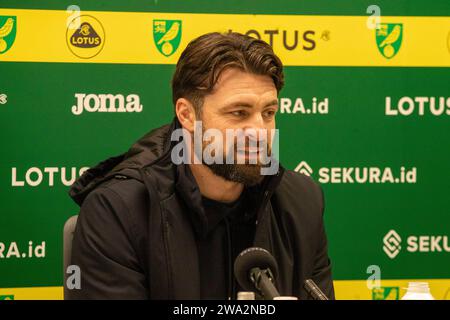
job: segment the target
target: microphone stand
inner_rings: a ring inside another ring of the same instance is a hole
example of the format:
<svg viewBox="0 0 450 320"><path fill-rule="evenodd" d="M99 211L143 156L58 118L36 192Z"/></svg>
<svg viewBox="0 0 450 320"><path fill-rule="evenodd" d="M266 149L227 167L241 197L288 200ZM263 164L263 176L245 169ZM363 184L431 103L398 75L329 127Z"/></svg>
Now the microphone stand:
<svg viewBox="0 0 450 320"><path fill-rule="evenodd" d="M250 270L250 278L255 285L256 289L260 292L265 300L271 300L275 297L281 296L278 292L273 283L274 278L272 273L270 269L265 269L261 270L261 269L257 267Z"/></svg>

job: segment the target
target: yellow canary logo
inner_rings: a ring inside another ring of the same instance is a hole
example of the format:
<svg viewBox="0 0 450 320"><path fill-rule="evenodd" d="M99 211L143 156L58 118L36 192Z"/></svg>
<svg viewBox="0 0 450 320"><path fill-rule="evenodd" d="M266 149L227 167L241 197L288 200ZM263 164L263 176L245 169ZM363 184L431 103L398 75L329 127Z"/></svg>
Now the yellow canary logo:
<svg viewBox="0 0 450 320"><path fill-rule="evenodd" d="M397 54L400 49L402 42L403 29L403 25L401 24L382 23L378 29L375 29L376 35L376 40L378 49L383 56L388 59L392 58Z"/></svg>
<svg viewBox="0 0 450 320"><path fill-rule="evenodd" d="M175 53L179 45L181 40L182 30L182 22L179 20L153 20L153 35L155 44L160 53L167 57L168 57Z"/></svg>
<svg viewBox="0 0 450 320"><path fill-rule="evenodd" d="M0 54L4 53L10 49L15 39L16 33L16 17L8 17L0 16Z"/></svg>

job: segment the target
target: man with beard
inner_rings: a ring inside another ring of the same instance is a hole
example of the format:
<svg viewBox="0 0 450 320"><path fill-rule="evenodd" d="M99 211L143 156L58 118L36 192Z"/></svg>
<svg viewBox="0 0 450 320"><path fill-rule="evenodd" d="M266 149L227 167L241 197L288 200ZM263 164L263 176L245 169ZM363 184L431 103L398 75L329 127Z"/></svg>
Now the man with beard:
<svg viewBox="0 0 450 320"><path fill-rule="evenodd" d="M281 295L296 296L302 299L310 298L304 287L305 279L313 279L328 297L335 298L323 219L324 201L322 189L309 177L284 169L276 160L276 152L272 152L272 140L278 103L277 97L284 84L283 64L267 43L238 33L208 33L190 42L180 57L171 83L175 116L172 123L153 130L136 142L126 153L107 159L84 173L71 188L70 195L81 208L74 236L71 264L81 267L81 289L67 290L67 299L236 299L238 291L244 291L235 280L232 264L239 253L249 247L260 247L269 251L276 259L279 271L274 283ZM203 132L213 129L214 134L203 137Z"/></svg>

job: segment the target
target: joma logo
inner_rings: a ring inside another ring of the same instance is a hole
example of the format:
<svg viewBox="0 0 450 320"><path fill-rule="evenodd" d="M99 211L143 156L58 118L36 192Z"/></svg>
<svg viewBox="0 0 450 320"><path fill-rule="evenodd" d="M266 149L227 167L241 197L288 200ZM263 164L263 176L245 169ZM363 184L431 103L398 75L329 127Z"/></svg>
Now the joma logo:
<svg viewBox="0 0 450 320"><path fill-rule="evenodd" d="M72 113L76 115L80 115L83 111L90 112L140 112L144 109L141 103L140 105L140 99L138 95L134 94L130 94L125 97L121 94L115 94L117 95L109 94L90 94L76 93L75 96L77 99L77 104L72 106Z"/></svg>

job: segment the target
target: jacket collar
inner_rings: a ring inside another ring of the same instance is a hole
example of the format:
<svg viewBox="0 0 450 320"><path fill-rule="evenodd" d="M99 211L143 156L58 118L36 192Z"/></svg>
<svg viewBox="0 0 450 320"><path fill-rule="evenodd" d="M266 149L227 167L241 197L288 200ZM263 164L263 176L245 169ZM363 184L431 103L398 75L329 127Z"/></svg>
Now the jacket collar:
<svg viewBox="0 0 450 320"><path fill-rule="evenodd" d="M177 175L175 185L175 189L182 198L190 213L189 215L197 235L203 238L207 236L209 227L208 223L208 219L202 203L202 197L197 183L188 165L179 165L177 168ZM265 176L262 182L256 186L248 187L245 191L247 196L246 200L254 210L248 211L249 219L256 215L259 220L262 214L262 207L266 205L275 190L279 184L285 170L280 166L278 171L275 175Z"/></svg>

